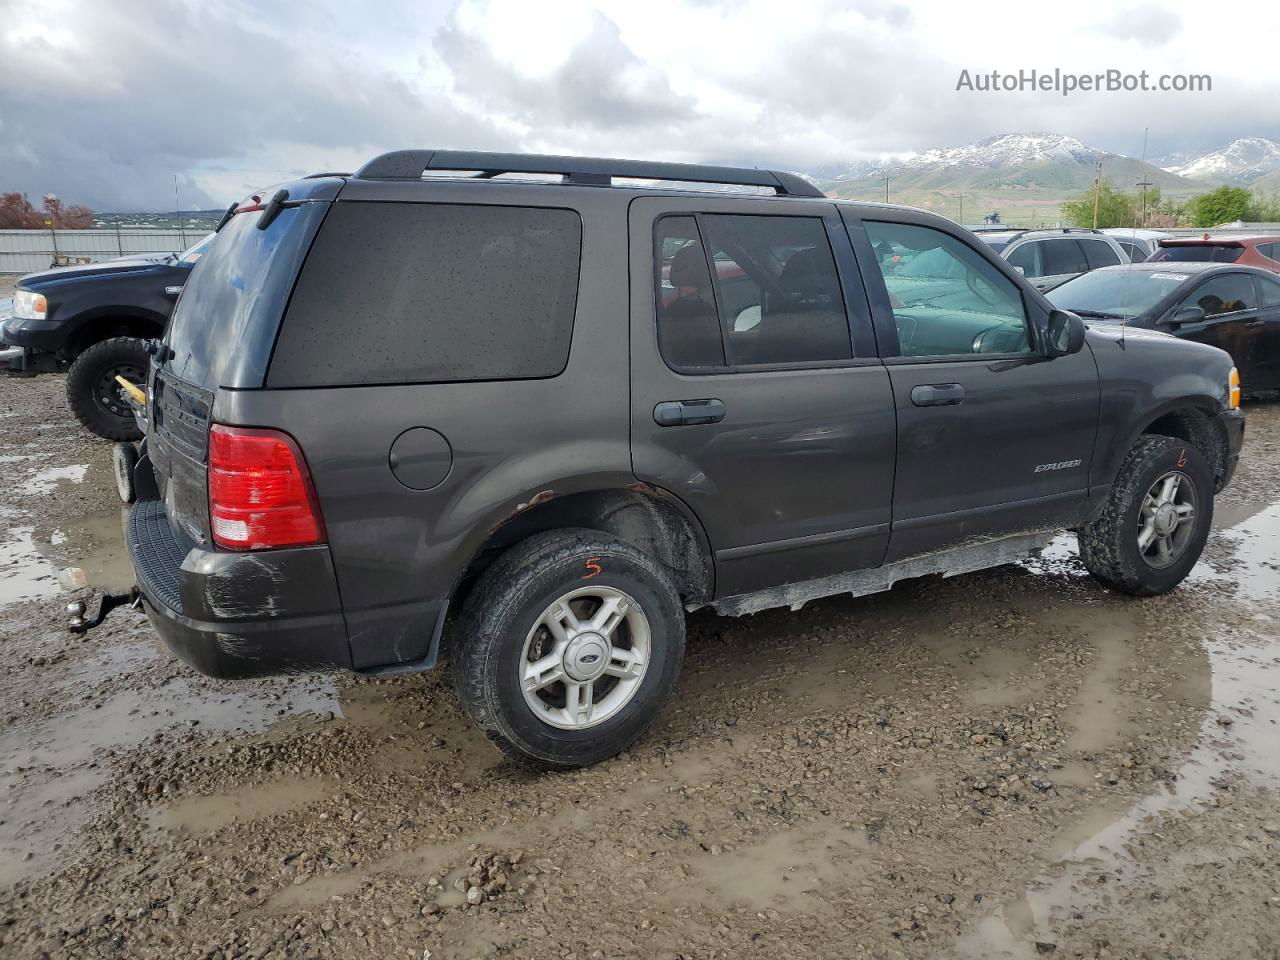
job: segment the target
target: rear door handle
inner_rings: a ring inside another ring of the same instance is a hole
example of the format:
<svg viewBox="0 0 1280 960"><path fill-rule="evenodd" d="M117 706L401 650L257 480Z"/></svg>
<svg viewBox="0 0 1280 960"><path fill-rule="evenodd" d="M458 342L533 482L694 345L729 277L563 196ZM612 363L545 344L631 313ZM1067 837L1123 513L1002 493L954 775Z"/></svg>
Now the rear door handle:
<svg viewBox="0 0 1280 960"><path fill-rule="evenodd" d="M920 385L914 387L911 392L911 398L914 406L955 405L962 403L965 397L965 391L963 385L956 383L943 383Z"/></svg>
<svg viewBox="0 0 1280 960"><path fill-rule="evenodd" d="M653 414L655 422L660 426L695 425L717 423L724 419L727 411L724 403L720 399L709 398L680 401L663 401L655 406Z"/></svg>

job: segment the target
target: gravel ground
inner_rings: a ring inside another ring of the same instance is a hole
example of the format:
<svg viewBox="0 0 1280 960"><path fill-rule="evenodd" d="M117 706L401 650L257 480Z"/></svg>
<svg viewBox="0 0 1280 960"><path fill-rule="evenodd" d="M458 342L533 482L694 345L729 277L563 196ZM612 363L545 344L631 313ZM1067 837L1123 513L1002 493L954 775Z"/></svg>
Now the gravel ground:
<svg viewBox="0 0 1280 960"><path fill-rule="evenodd" d="M0 461L7 473L0 504L5 531L0 557L0 954L7 958L508 958L973 957L1256 958L1280 956L1280 700L1280 596L1280 404L1253 404L1242 474L1221 499L1210 549L1186 586L1168 597L1133 601L1105 591L1083 573L1066 536L1037 561L955 579L912 581L874 598L836 599L741 619L692 615L688 659L676 699L654 730L626 754L585 772L535 776L510 768L459 713L443 672L383 680L309 675L240 683L206 680L163 653L141 613L121 609L83 637L64 631L62 609L77 587L128 585L106 444L88 438L66 412L61 377L0 380Z"/></svg>

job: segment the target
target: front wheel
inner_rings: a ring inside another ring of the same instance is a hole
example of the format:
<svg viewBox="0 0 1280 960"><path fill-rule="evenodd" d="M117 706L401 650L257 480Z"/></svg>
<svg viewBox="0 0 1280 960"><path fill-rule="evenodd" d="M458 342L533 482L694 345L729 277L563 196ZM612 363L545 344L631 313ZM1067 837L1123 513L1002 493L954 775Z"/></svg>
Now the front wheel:
<svg viewBox="0 0 1280 960"><path fill-rule="evenodd" d="M454 684L465 710L505 754L525 766L550 769L590 765L624 750L652 724L678 678L685 642L683 611L675 587L654 559L624 541L590 530L569 530L537 535L505 552L482 576L467 601L454 641L452 660Z"/></svg>
<svg viewBox="0 0 1280 960"><path fill-rule="evenodd" d="M137 441L143 436L116 376L120 376L136 386L144 386L149 359L142 339L128 337L116 337L92 345L77 357L68 373L66 385L69 406L75 416L90 432L105 439L120 441Z"/></svg>
<svg viewBox="0 0 1280 960"><path fill-rule="evenodd" d="M1094 578L1117 590L1137 596L1151 596L1168 592L1179 585L1199 559L1212 525L1214 489L1212 471L1199 451L1185 441L1167 437L1146 435L1139 437L1120 470L1102 514L1079 531L1080 557Z"/></svg>

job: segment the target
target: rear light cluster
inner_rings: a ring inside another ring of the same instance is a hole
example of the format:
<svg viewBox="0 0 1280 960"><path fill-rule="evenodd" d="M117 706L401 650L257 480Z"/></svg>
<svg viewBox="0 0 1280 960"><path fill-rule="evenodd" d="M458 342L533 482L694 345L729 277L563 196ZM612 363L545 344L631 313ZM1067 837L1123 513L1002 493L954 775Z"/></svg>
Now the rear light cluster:
<svg viewBox="0 0 1280 960"><path fill-rule="evenodd" d="M215 424L209 429L208 488L212 537L220 547L237 550L255 550L316 544L324 541L324 529L315 493L301 452L291 436L275 430L238 428Z"/></svg>

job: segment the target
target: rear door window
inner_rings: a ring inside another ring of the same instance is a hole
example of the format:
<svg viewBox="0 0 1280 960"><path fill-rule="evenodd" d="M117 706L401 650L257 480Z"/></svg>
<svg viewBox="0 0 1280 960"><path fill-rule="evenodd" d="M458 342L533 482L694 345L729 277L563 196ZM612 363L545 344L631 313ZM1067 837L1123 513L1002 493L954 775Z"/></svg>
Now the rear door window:
<svg viewBox="0 0 1280 960"><path fill-rule="evenodd" d="M670 366L691 371L828 362L852 359L854 355L841 284L823 222L820 218L708 214L664 217L657 222L655 241L658 340L661 352Z"/></svg>
<svg viewBox="0 0 1280 960"><path fill-rule="evenodd" d="M840 281L824 225L820 218L708 215L701 219L705 227L705 242L715 268L713 276L728 362L736 367L845 360L854 357Z"/></svg>
<svg viewBox="0 0 1280 960"><path fill-rule="evenodd" d="M267 381L270 387L548 378L560 374L567 364L577 299L582 229L578 213L564 209L478 205L347 201L336 203L308 256L284 320Z"/></svg>
<svg viewBox="0 0 1280 960"><path fill-rule="evenodd" d="M1055 238L1042 241L1043 276L1052 276L1085 272L1090 268L1075 238Z"/></svg>
<svg viewBox="0 0 1280 960"><path fill-rule="evenodd" d="M1115 251L1106 241L1095 239L1079 239L1078 242L1084 252L1087 264L1090 270L1112 265L1118 265L1121 261Z"/></svg>

